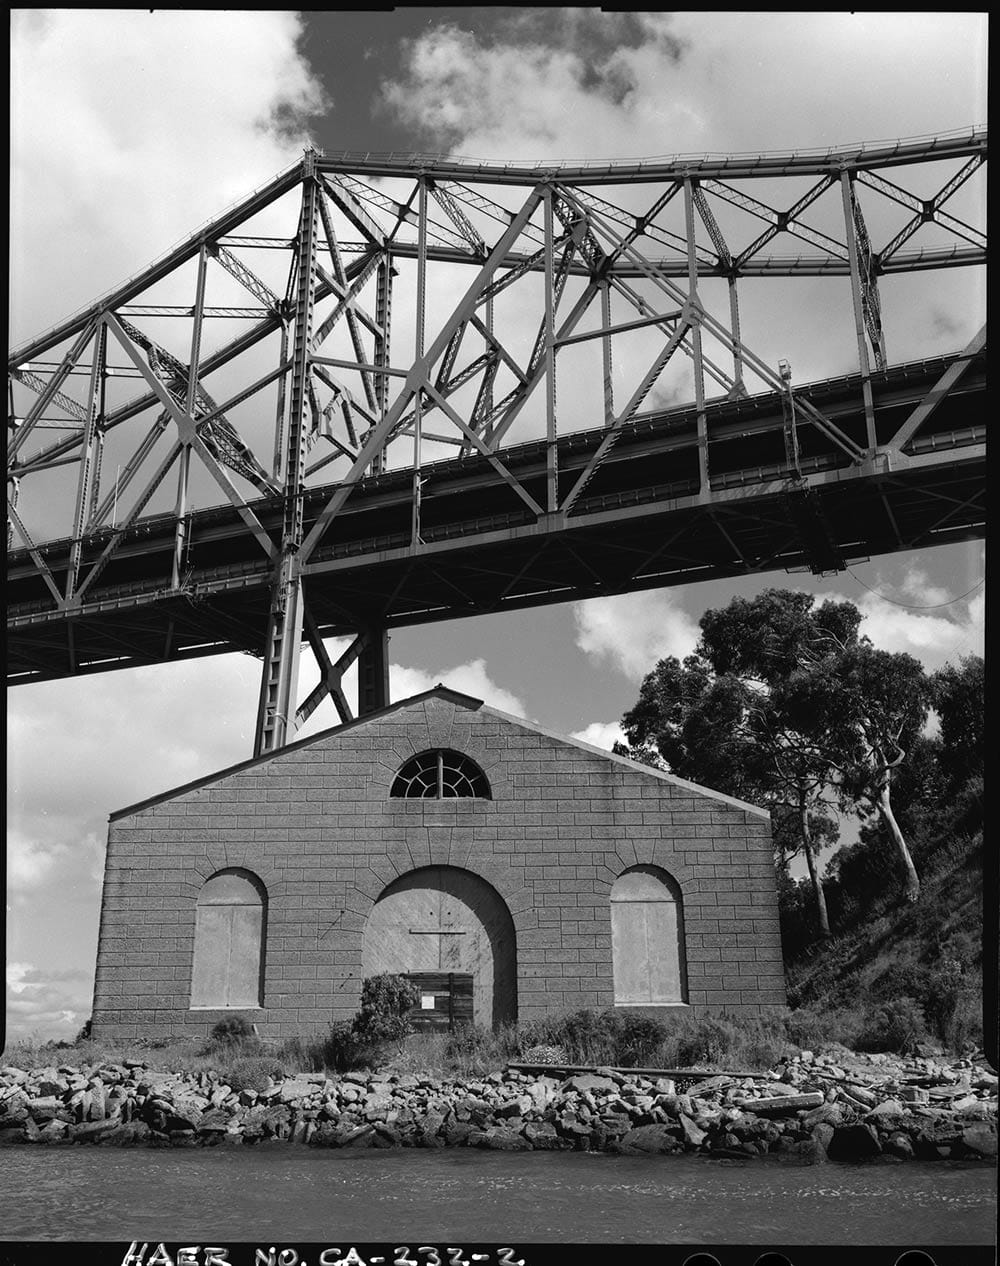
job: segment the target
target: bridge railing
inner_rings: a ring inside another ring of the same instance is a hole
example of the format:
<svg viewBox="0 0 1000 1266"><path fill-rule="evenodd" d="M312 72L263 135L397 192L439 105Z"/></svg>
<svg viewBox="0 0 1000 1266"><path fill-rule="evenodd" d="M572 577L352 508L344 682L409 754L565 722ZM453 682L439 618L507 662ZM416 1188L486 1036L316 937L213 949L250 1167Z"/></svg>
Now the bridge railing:
<svg viewBox="0 0 1000 1266"><path fill-rule="evenodd" d="M371 162L386 163L413 170L432 165L459 165L473 172L480 170L526 171L535 174L555 174L571 169L592 171L624 172L653 167L729 161L741 164L758 161L767 162L786 160L869 156L877 154L889 155L910 150L932 151L939 148L950 148L957 142L976 143L986 136L987 127L980 125L937 133L904 138L888 138L839 146L797 148L793 150L724 152L714 151L691 152L616 160L563 158L555 159L506 159L491 161L440 152L327 150L318 151L319 160L364 164Z"/></svg>

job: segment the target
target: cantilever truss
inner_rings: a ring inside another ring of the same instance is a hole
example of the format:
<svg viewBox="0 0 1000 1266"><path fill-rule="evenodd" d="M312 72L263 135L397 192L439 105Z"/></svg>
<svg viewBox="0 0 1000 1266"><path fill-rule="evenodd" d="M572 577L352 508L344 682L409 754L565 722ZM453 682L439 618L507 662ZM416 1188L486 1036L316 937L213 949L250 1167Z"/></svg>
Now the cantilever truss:
<svg viewBox="0 0 1000 1266"><path fill-rule="evenodd" d="M173 515L172 594L189 592L192 514L222 499L236 510L271 571L271 598L256 741L258 753L282 745L325 695L350 717L340 678L352 661L362 661L362 710L387 702L385 632L374 615L337 663L330 661L304 591L309 566L363 480L406 469L412 480L409 533L414 551L423 543L422 489L429 465L443 457L481 457L535 523L565 523L639 411L685 402L697 411L697 495L713 498L708 411L712 403L763 391L782 395L789 473L799 475L800 438L811 429L852 465L870 462L888 446L877 432L871 378L887 364L879 281L895 274L984 263L986 234L950 210L986 161L985 129L961 135L817 153L539 168L426 158L307 152L299 163L195 234L144 273L9 357L8 546L29 556L50 610L81 618L110 600L101 581L151 515ZM760 278L849 278L844 317L860 373L865 424L858 432L792 392L789 369L758 351L740 311L740 283ZM888 443L899 454L985 343L985 329ZM545 477L528 487L504 455L527 438L545 444ZM559 436L590 427L603 435L569 476L559 468ZM297 707L298 654L304 639L316 653L322 680ZM320 508L304 513L307 493L325 487ZM44 542L64 544L57 569Z"/></svg>

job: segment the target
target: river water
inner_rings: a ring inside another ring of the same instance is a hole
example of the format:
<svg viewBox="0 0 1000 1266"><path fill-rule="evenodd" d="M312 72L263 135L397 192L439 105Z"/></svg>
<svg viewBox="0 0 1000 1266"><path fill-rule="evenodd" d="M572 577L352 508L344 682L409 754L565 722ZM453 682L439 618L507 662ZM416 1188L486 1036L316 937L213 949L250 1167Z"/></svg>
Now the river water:
<svg viewBox="0 0 1000 1266"><path fill-rule="evenodd" d="M195 1243L395 1240L400 1244L417 1242L704 1244L993 1244L996 1213L996 1178L990 1166L952 1163L858 1164L718 1160L671 1156L638 1157L560 1152L507 1153L478 1150L326 1150L277 1143L237 1149L131 1149L16 1146L0 1150L0 1240L126 1240Z"/></svg>

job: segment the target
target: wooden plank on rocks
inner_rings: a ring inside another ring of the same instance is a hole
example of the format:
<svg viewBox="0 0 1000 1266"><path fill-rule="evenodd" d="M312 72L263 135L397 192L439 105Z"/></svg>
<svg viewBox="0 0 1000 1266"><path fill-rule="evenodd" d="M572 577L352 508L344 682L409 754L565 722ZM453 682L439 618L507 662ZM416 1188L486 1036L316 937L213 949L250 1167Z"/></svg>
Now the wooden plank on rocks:
<svg viewBox="0 0 1000 1266"><path fill-rule="evenodd" d="M817 1108L825 1102L825 1096L820 1092L809 1092L797 1095L764 1097L758 1099L744 1098L737 1101L738 1106L744 1110L759 1115L780 1115L797 1111Z"/></svg>

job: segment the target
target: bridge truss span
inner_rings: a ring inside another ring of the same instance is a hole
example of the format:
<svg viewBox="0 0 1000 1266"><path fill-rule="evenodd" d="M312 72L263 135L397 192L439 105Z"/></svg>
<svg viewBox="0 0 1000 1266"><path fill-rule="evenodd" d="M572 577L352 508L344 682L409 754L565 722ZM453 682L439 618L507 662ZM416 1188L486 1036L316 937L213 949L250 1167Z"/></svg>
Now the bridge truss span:
<svg viewBox="0 0 1000 1266"><path fill-rule="evenodd" d="M256 751L279 747L326 696L350 718L341 676L358 659L362 712L387 701L386 630L400 625L771 569L834 571L862 556L979 536L983 531L985 324L956 350L929 346L926 331L949 314L914 311L910 278L933 268L942 277L979 277L987 254L982 212L987 133L974 129L945 137L795 154L546 166L306 151L301 162L187 239L142 274L10 355L8 454L8 681L29 681L241 649L263 659ZM312 646L320 681L300 702L297 673L303 644ZM322 640L335 633L353 640L334 663Z"/></svg>

